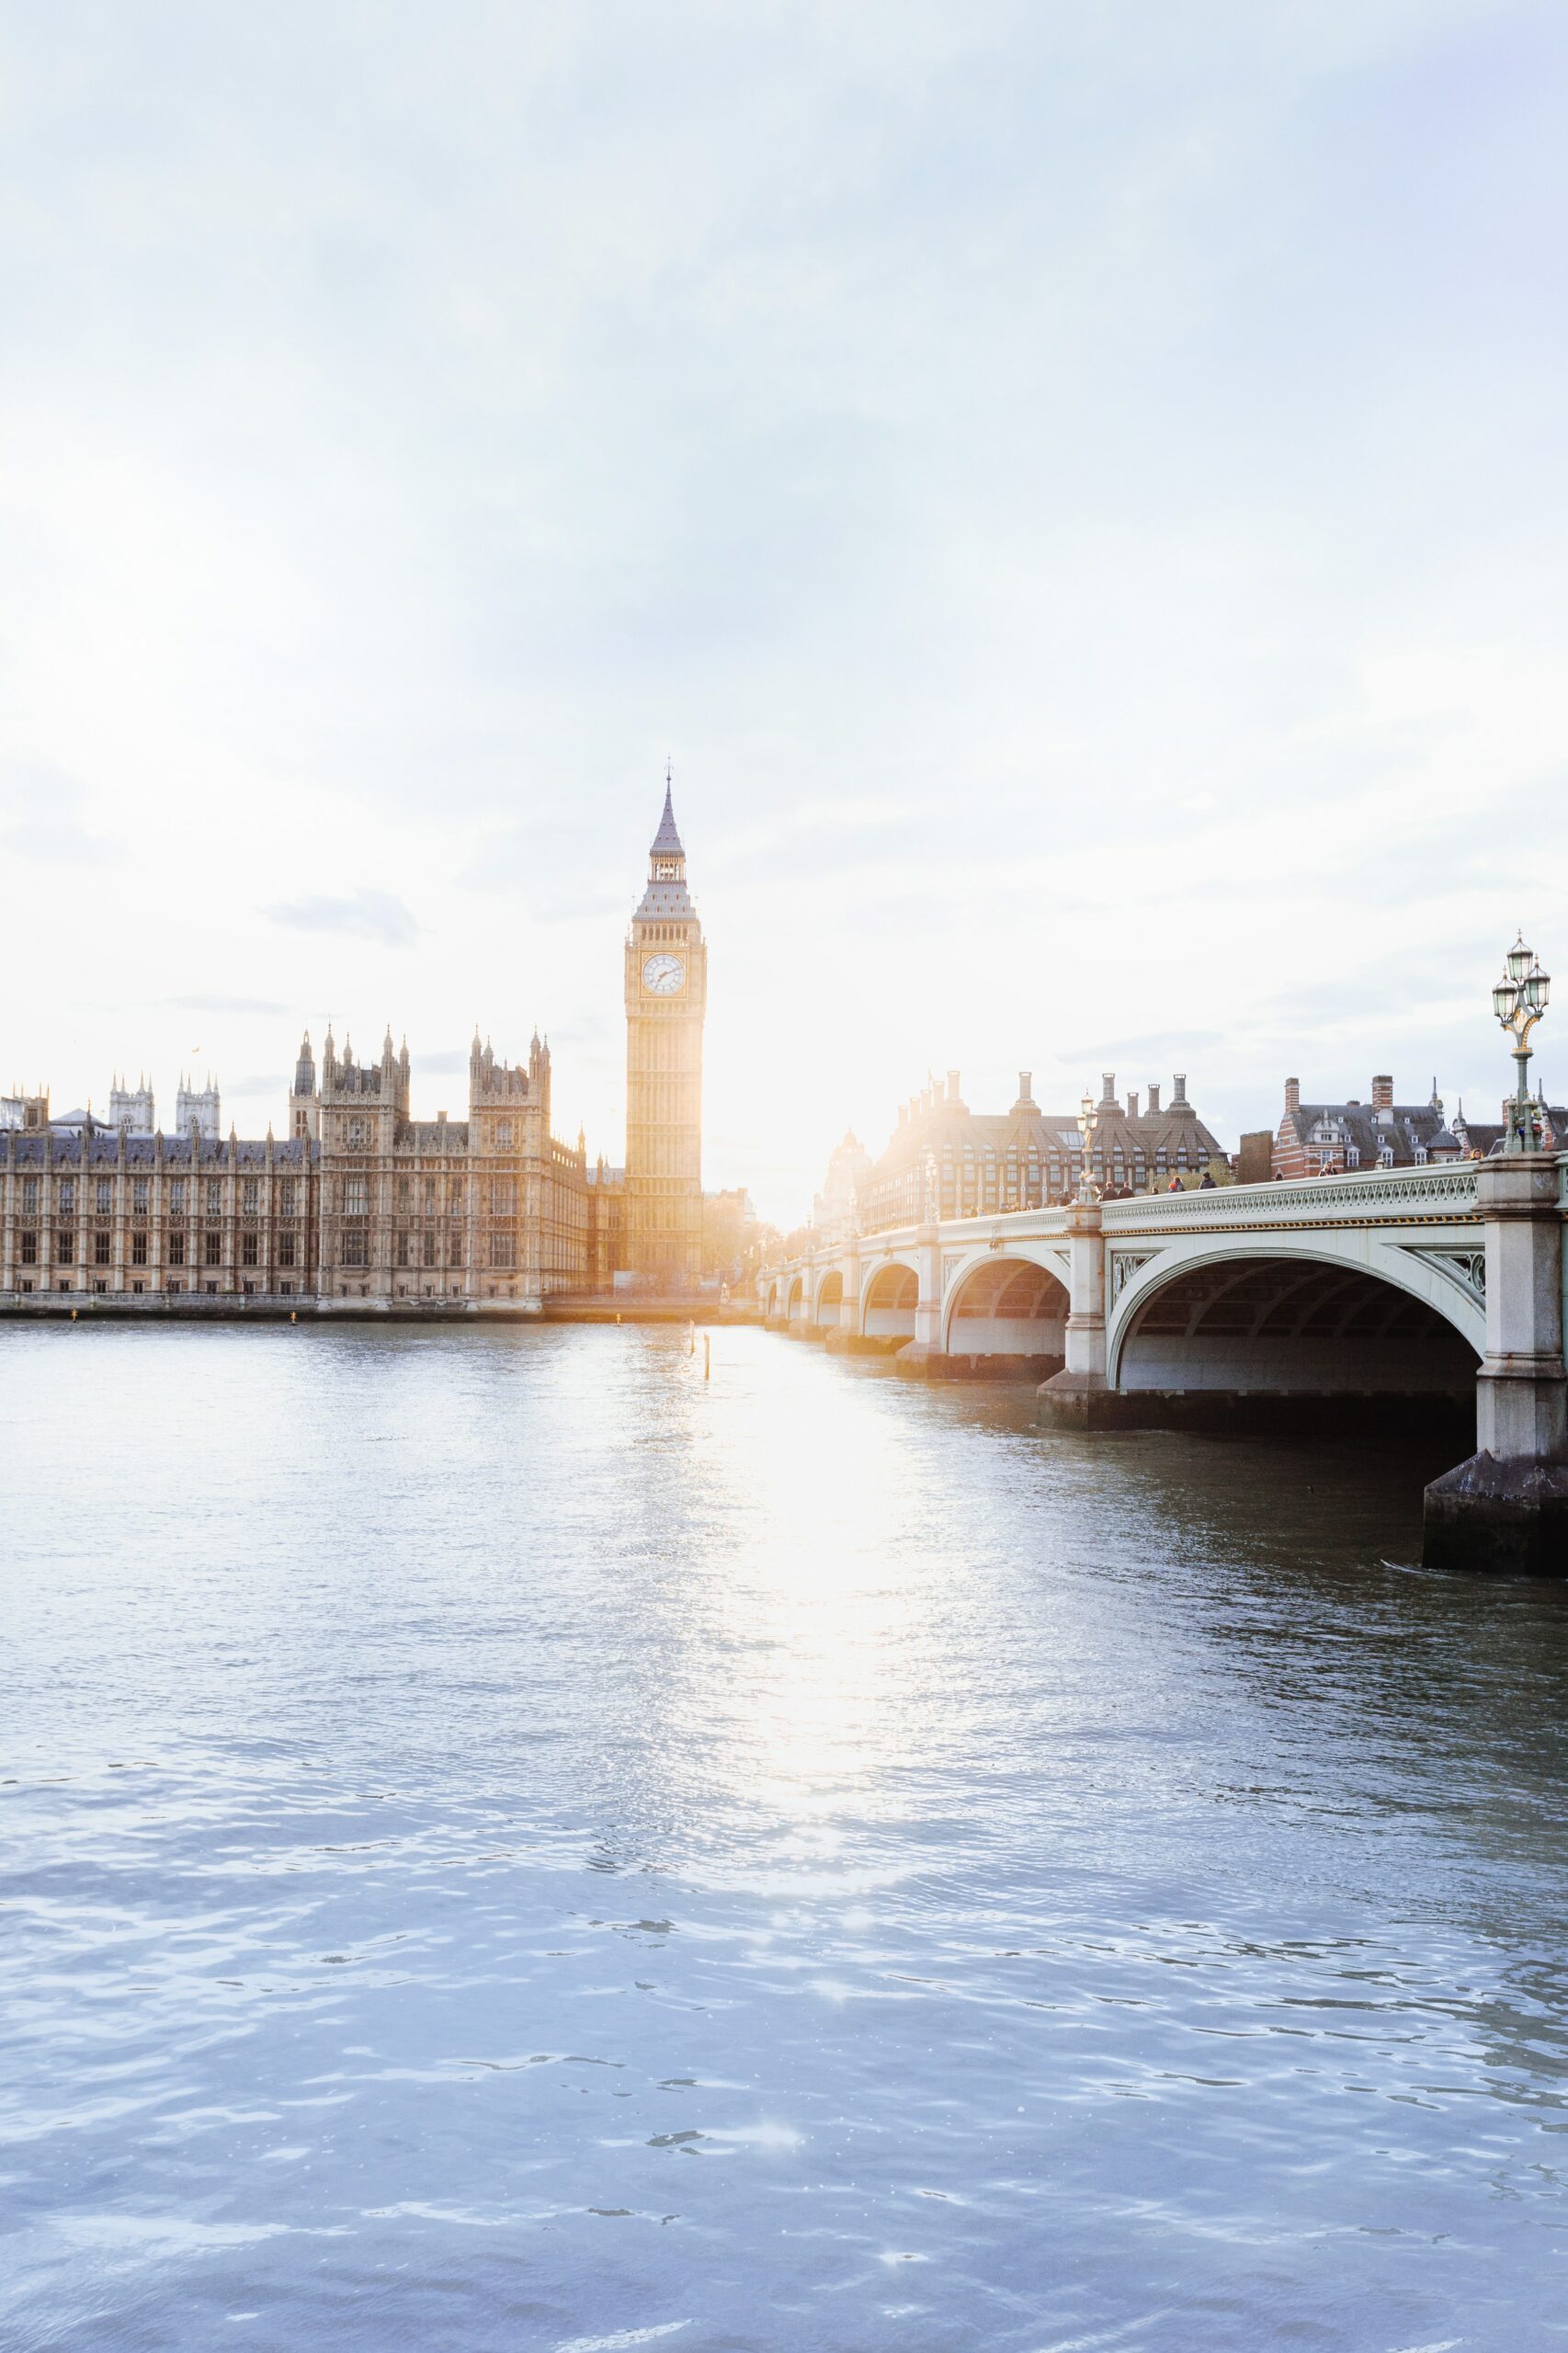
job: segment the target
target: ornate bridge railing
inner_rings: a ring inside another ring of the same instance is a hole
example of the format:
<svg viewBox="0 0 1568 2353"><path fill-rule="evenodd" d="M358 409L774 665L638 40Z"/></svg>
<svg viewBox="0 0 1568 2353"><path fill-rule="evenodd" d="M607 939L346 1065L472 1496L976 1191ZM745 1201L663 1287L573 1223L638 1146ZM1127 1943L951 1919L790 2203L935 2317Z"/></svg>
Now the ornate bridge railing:
<svg viewBox="0 0 1568 2353"><path fill-rule="evenodd" d="M1476 1189L1479 1163L1459 1163L1417 1169L1367 1171L1332 1176L1148 1196L1103 1203L1102 1215L1106 1233L1248 1225L1299 1230L1301 1226L1432 1222L1447 1223L1479 1222Z"/></svg>
<svg viewBox="0 0 1568 2353"><path fill-rule="evenodd" d="M1251 1227L1285 1231L1389 1223L1479 1223L1476 1184L1480 1163L1460 1163L1418 1169L1372 1170L1324 1177L1146 1195L1099 1205L1106 1238ZM1062 1242L1068 1233L1068 1205L999 1211L940 1222L937 1230L942 1247L1004 1245L1012 1238ZM860 1233L853 1245L864 1264L914 1248L920 1228L913 1224ZM822 1247L789 1263L790 1272L804 1265L839 1259L848 1245ZM1563 1160L1563 1205L1568 1208L1568 1163Z"/></svg>

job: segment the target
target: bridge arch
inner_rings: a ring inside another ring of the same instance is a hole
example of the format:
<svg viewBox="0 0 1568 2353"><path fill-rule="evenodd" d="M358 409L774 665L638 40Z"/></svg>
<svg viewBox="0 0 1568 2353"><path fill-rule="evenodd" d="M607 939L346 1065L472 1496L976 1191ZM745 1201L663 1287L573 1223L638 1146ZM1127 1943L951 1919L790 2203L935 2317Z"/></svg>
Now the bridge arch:
<svg viewBox="0 0 1568 2353"><path fill-rule="evenodd" d="M867 1279L863 1294L861 1330L866 1337L914 1338L919 1279L915 1267L903 1259L890 1259L872 1268Z"/></svg>
<svg viewBox="0 0 1568 2353"><path fill-rule="evenodd" d="M1469 1395L1484 1347L1484 1313L1460 1282L1397 1246L1358 1236L1341 1252L1321 1239L1276 1234L1238 1248L1233 1241L1158 1255L1131 1273L1112 1308L1107 1336L1107 1381L1119 1390Z"/></svg>
<svg viewBox="0 0 1568 2353"><path fill-rule="evenodd" d="M785 1302L785 1314L787 1322L792 1323L805 1320L807 1313L803 1274L798 1273L790 1280Z"/></svg>
<svg viewBox="0 0 1568 2353"><path fill-rule="evenodd" d="M961 1356L1062 1357L1069 1295L1058 1269L1028 1253L986 1251L956 1270L949 1285L943 1311L942 1347L947 1353Z"/></svg>
<svg viewBox="0 0 1568 2353"><path fill-rule="evenodd" d="M842 1322L844 1304L844 1287L842 1272L835 1267L822 1272L816 1287L812 1321L824 1328L835 1328Z"/></svg>

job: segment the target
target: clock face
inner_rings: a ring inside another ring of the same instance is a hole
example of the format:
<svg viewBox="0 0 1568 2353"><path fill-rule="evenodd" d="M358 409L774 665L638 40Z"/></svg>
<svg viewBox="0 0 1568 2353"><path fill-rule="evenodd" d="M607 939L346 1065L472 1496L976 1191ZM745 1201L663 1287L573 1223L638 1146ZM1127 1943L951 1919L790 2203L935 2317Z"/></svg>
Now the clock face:
<svg viewBox="0 0 1568 2353"><path fill-rule="evenodd" d="M642 972L643 985L650 993L661 995L669 995L678 993L685 984L686 970L684 961L677 955L665 952L652 955L644 961Z"/></svg>

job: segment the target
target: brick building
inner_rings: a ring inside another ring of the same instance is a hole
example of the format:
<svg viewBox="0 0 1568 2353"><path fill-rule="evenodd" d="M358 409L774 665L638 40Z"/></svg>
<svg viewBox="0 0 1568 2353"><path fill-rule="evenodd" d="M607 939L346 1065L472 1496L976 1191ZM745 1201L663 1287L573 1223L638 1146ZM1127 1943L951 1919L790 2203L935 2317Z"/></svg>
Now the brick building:
<svg viewBox="0 0 1568 2353"><path fill-rule="evenodd" d="M872 1232L919 1221L1027 1208L1070 1198L1078 1187L1083 1154L1077 1114L1043 1112L1032 1097L1031 1073L1020 1071L1017 1097L1005 1114L975 1114L961 1098L958 1071L902 1105L893 1136L881 1156L860 1176L856 1190L860 1231ZM1185 1074L1175 1076L1169 1104L1162 1103L1162 1086L1151 1085L1144 1106L1136 1092L1118 1097L1114 1073L1106 1073L1096 1110L1090 1167L1096 1182L1145 1191L1178 1175L1194 1175L1225 1155L1187 1097Z"/></svg>
<svg viewBox="0 0 1568 2353"><path fill-rule="evenodd" d="M1372 1078L1370 1099L1302 1103L1299 1080L1291 1076L1285 1082L1285 1103L1273 1144L1271 1176L1278 1181L1369 1168L1421 1165L1465 1157L1465 1146L1446 1122L1435 1079L1431 1095L1425 1104L1399 1105L1393 1101L1393 1077L1382 1074Z"/></svg>

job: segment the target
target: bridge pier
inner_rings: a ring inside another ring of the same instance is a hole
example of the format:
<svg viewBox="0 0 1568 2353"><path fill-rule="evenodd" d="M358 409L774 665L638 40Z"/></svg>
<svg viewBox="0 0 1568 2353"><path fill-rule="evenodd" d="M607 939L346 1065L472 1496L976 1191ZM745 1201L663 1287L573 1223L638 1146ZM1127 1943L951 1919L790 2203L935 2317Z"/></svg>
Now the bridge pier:
<svg viewBox="0 0 1568 2353"><path fill-rule="evenodd" d="M1115 1428L1140 1426L1137 1404L1111 1389L1107 1381L1106 1256L1101 1204L1081 1201L1073 1203L1065 1212L1069 1263L1069 1311L1064 1328L1064 1368L1045 1381L1037 1391L1037 1420L1046 1427L1078 1429Z"/></svg>
<svg viewBox="0 0 1568 2353"><path fill-rule="evenodd" d="M1562 1173L1554 1154L1519 1154L1487 1161L1477 1173L1477 1202L1485 1219L1486 1354L1477 1381L1477 1452L1425 1490L1424 1561L1430 1565L1507 1573L1568 1576L1568 1380L1563 1353L1563 1228Z"/></svg>
<svg viewBox="0 0 1568 2353"><path fill-rule="evenodd" d="M918 1286L913 1340L899 1350L894 1360L897 1369L908 1377L924 1378L929 1360L941 1356L942 1289L939 1231L934 1222L916 1228L915 1255Z"/></svg>
<svg viewBox="0 0 1568 2353"><path fill-rule="evenodd" d="M840 1292L836 1319L823 1327L822 1339L826 1349L832 1353L848 1352L850 1341L858 1330L859 1302L859 1274L858 1258L852 1247L828 1272L838 1274Z"/></svg>

